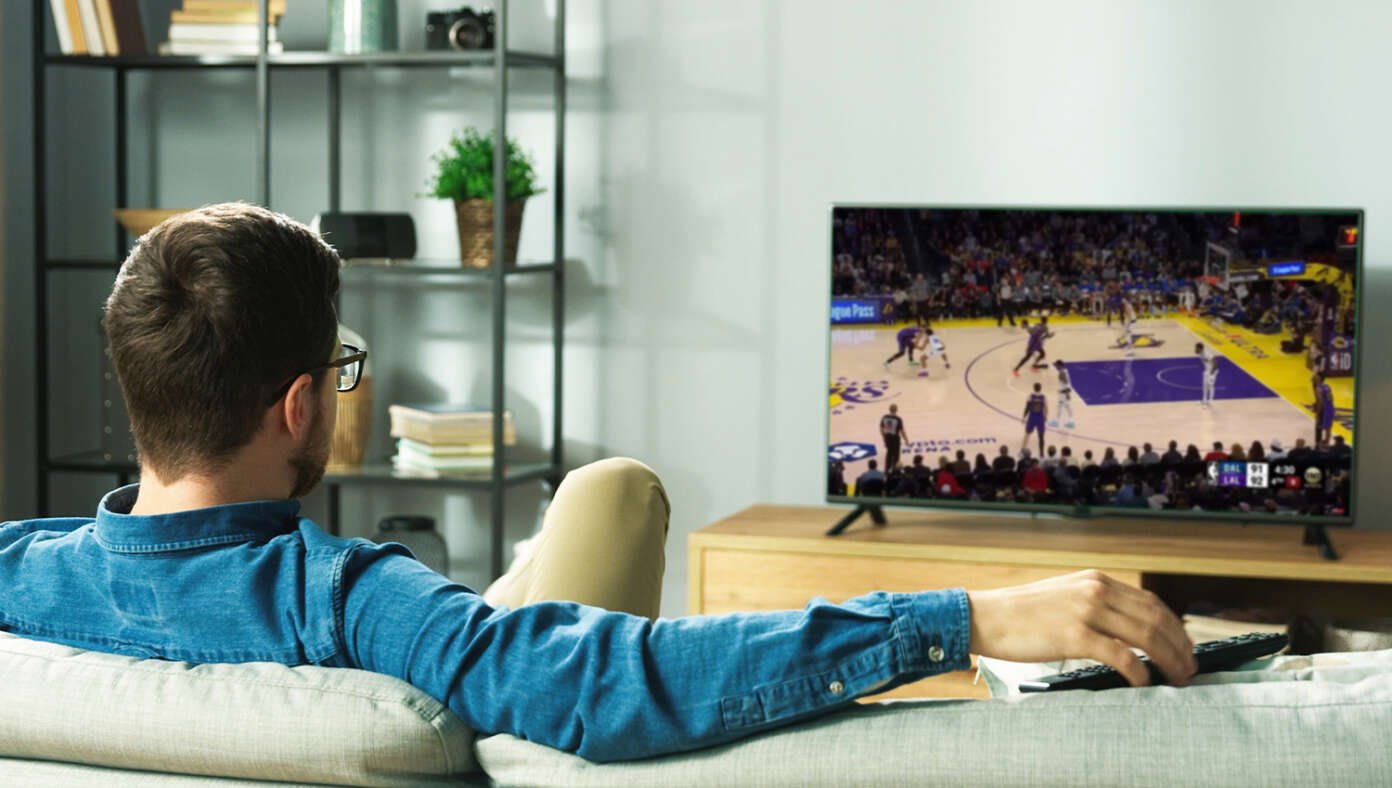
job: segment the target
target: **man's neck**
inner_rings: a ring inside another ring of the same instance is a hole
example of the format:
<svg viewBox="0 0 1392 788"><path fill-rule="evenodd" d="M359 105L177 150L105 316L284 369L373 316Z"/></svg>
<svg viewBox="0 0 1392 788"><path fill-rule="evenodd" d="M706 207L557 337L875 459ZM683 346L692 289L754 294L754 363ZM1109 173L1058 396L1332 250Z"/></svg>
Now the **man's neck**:
<svg viewBox="0 0 1392 788"><path fill-rule="evenodd" d="M155 515L251 501L284 499L288 497L289 490L284 479L270 478L261 468L248 468L246 462L236 462L212 475L190 474L171 482L165 482L150 468L142 466L139 492L130 513L134 515Z"/></svg>

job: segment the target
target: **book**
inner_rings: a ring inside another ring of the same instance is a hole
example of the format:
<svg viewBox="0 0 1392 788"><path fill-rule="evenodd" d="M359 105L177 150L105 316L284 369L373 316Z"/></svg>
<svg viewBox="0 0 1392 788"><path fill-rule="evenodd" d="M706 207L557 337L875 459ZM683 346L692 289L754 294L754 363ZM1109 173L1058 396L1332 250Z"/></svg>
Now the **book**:
<svg viewBox="0 0 1392 788"><path fill-rule="evenodd" d="M428 444L492 444L493 411L465 404L437 403L421 405L392 404L388 409L391 425L391 437L406 438ZM515 445L517 438L511 412L503 412L504 445Z"/></svg>
<svg viewBox="0 0 1392 788"><path fill-rule="evenodd" d="M111 0L93 0L104 50L107 55L120 55L111 4Z"/></svg>
<svg viewBox="0 0 1392 788"><path fill-rule="evenodd" d="M450 444L429 443L407 438L402 438L397 441L399 453L431 458L438 457L481 456L492 456L493 452L492 442L482 443Z"/></svg>
<svg viewBox="0 0 1392 788"><path fill-rule="evenodd" d="M69 36L73 43L72 53L80 55L90 53L80 15L80 0L64 0L66 12L65 17L69 31Z"/></svg>
<svg viewBox="0 0 1392 788"><path fill-rule="evenodd" d="M130 56L145 55L148 51L140 10L139 0L110 0L117 39L117 49L121 55Z"/></svg>
<svg viewBox="0 0 1392 788"><path fill-rule="evenodd" d="M99 24L94 0L78 0L78 13L88 54L99 56L106 54L103 47Z"/></svg>
<svg viewBox="0 0 1392 788"><path fill-rule="evenodd" d="M67 16L67 9L65 0L50 0L51 14L54 21L60 52L66 55L74 53L72 30L69 27Z"/></svg>
<svg viewBox="0 0 1392 788"><path fill-rule="evenodd" d="M258 44L260 39L260 26L255 24L197 24L175 23L169 26L168 38L170 42L203 41L225 43L245 43ZM268 41L277 41L276 27L267 28Z"/></svg>
<svg viewBox="0 0 1392 788"><path fill-rule="evenodd" d="M258 13L259 5L257 0L183 0L182 11L190 13L243 13L249 11L253 13ZM268 5L269 14L280 15L285 13L287 9L287 0L269 0Z"/></svg>
<svg viewBox="0 0 1392 788"><path fill-rule="evenodd" d="M259 55L259 43L202 41L181 42L160 43L158 50L160 55ZM268 42L268 54L281 54L285 50L280 42Z"/></svg>
<svg viewBox="0 0 1392 788"><path fill-rule="evenodd" d="M394 457L392 463L395 470L404 474L426 478L467 477L483 476L492 472L492 463L490 457L487 465L474 468L463 468L443 469L420 465Z"/></svg>
<svg viewBox="0 0 1392 788"><path fill-rule="evenodd" d="M487 470L493 468L493 456L470 457L436 458L429 459L398 453L393 459L396 465L405 465L432 470Z"/></svg>
<svg viewBox="0 0 1392 788"><path fill-rule="evenodd" d="M259 25L260 21L259 11L213 11L207 12L181 11L177 10L170 13L171 23L206 24L213 23L254 24ZM268 22L273 25L277 23L283 14L271 10Z"/></svg>

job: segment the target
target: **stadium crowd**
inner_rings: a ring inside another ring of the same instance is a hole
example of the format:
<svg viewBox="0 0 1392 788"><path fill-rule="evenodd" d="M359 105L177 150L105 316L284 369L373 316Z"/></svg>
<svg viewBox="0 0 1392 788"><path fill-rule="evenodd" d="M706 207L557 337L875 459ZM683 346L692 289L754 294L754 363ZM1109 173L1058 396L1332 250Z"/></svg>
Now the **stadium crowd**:
<svg viewBox="0 0 1392 788"><path fill-rule="evenodd" d="M1288 329L1297 341L1311 332L1321 299L1338 306L1334 288L1316 292L1295 281L1266 280L1218 288L1206 274L1201 256L1208 242L1239 246L1226 220L1214 215L1126 212L1080 212L1074 215L1043 211L908 211L900 209L838 210L833 218L833 296L892 296L895 321L917 320L922 324L945 318L995 317L999 325L1028 314L1080 314L1111 320L1121 297L1129 299L1141 317L1178 311L1195 312L1267 334ZM1244 255L1295 254L1305 251L1288 240L1277 249L1245 248ZM1340 310L1340 333L1352 334L1352 303Z"/></svg>
<svg viewBox="0 0 1392 788"><path fill-rule="evenodd" d="M1351 447L1338 435L1326 449L1314 449L1298 438L1289 449L1277 438L1268 447L1256 440L1249 445L1216 443L1207 452L1190 443L1182 452L1175 440L1162 452L1150 443L1130 447L1122 458L1109 446L1098 459L1089 448L1077 457L1069 446L1049 446L1043 458L1034 457L1026 447L1015 457L1002 445L994 458L978 452L970 461L965 451L939 456L934 466L918 453L907 466L897 463L886 474L872 458L851 487L846 478L844 462L835 459L828 464L828 494L883 498L938 499L1007 503L1035 503L1182 510L1257 512L1272 514L1348 514ZM1286 465L1299 484L1291 487L1263 488L1218 485L1209 473L1209 462L1217 460L1268 462L1268 469ZM1306 475L1310 468L1319 468L1318 478Z"/></svg>

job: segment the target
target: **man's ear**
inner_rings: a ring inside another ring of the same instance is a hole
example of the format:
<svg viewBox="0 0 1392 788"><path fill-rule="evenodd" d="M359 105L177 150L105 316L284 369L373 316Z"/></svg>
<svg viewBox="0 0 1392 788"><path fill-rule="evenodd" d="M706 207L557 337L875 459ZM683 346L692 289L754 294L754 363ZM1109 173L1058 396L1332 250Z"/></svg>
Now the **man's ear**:
<svg viewBox="0 0 1392 788"><path fill-rule="evenodd" d="M280 416L287 430L296 441L302 441L308 433L318 406L313 377L306 372L296 378L282 401Z"/></svg>

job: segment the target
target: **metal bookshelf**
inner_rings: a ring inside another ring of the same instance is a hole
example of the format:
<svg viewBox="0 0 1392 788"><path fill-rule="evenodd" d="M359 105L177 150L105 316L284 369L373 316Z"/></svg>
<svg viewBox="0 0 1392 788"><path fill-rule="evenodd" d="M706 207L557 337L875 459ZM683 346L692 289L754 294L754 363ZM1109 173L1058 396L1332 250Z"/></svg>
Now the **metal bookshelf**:
<svg viewBox="0 0 1392 788"><path fill-rule="evenodd" d="M112 73L115 120L115 183L113 207L127 207L129 190L127 80L129 73L144 70L254 69L255 73L257 196L259 204L270 206L271 71L321 69L327 72L328 114L327 175L330 211L341 208L341 71L364 67L493 69L494 182L504 184L505 147L510 69L541 69L553 73L555 97L555 182L553 186L553 256L550 262L479 270L463 268L458 261L420 260L389 266L345 266L345 275L389 276L401 281L436 282L441 279L489 286L491 294L491 396L494 461L492 472L478 476L434 478L400 473L387 464L366 463L361 469L326 475L330 532L340 531L340 496L343 485L414 485L446 490L487 490L491 502L490 567L493 578L503 573L505 491L512 486L541 480L556 486L563 474L562 382L564 310L564 159L566 95L565 46L566 3L558 0L554 27L554 55L506 49L509 0L497 0L495 46L492 50L462 53L449 51L399 52L346 55L324 52L268 53L268 1L260 0L260 53L255 55L119 56L60 55L46 51L47 31L53 24L46 0L33 0L33 38L35 202L36 259L41 270L35 278L36 326L37 505L40 517L50 514L51 473L60 472L111 474L123 485L138 472L135 463L99 450L52 457L49 430L49 273L66 270L117 271L127 251L126 233L113 219L115 244L112 259L66 259L49 257L47 234L46 133L47 71L51 68L103 69ZM552 284L553 382L551 447L549 461L506 463L503 439L507 282L517 277L548 277ZM504 260L506 201L494 201L494 261Z"/></svg>

